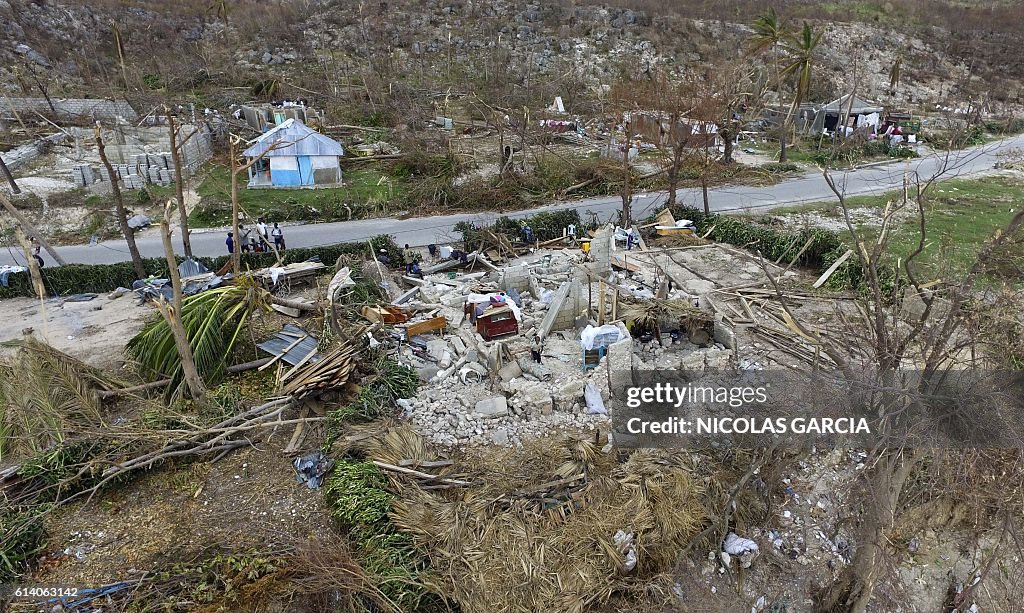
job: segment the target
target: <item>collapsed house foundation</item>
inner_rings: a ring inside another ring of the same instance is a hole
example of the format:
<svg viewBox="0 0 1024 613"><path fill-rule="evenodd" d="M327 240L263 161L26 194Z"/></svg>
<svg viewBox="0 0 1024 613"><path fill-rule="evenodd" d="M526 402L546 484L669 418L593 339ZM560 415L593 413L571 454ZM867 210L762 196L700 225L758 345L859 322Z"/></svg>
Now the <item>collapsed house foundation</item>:
<svg viewBox="0 0 1024 613"><path fill-rule="evenodd" d="M569 430L607 430L617 401L612 390L629 385L634 371L667 370L707 371L755 367L768 361L741 357L740 350L750 348L743 323L725 307L736 287L768 293L767 275L752 258L732 248L715 244L697 245L690 249L644 247L628 250L610 225L592 234L589 253L573 248L539 249L497 264L476 251L461 261L445 260L424 267L422 277L401 276L409 291L390 283L392 303L367 311L381 324L402 314L390 335L398 342L397 359L418 372L422 384L416 396L399 401L408 419L433 443L449 446L486 445L518 445L527 439L552 435ZM516 315L514 332L493 339L481 334L475 322L491 309L509 307ZM796 273L778 270L779 279L792 277Z"/></svg>

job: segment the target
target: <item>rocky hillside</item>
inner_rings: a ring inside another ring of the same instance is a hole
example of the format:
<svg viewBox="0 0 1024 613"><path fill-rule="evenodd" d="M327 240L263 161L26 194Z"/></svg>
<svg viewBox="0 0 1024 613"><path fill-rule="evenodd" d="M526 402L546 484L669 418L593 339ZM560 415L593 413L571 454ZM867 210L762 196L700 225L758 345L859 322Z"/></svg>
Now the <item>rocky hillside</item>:
<svg viewBox="0 0 1024 613"><path fill-rule="evenodd" d="M174 3L141 0L125 11L117 0L78 2L43 0L0 0L0 90L10 95L39 95L37 80L48 87L51 96L109 96L123 91L126 80L131 98L158 100L191 92L228 95L205 100L208 104L248 97L249 93L228 88L248 88L268 78L306 92L332 94L354 86L370 92L384 83L389 94L402 87L412 95L426 91L472 91L504 103L536 104L560 93L573 110L584 111L601 105L603 88L624 77L650 74L659 65L675 71L720 66L742 58L749 24L764 8L749 0L620 1L613 7L594 2L563 0L543 3L508 0L385 0L354 3L347 0L298 0L215 2L184 0ZM881 3L828 3L805 0L790 0L778 6L783 22L795 27L805 19L827 28L811 97L822 101L850 90L855 79L863 96L920 108L935 104L957 107L969 100L987 102L997 111L1024 103L1024 46L1017 31L1024 13L1021 3L897 0ZM894 91L889 88L892 65L902 64L900 84Z"/></svg>

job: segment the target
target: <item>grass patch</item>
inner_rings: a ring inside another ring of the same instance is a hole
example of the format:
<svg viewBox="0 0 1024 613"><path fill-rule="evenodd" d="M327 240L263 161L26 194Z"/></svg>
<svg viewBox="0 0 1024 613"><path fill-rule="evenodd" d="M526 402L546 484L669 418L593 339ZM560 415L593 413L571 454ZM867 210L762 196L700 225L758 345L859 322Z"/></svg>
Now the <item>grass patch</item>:
<svg viewBox="0 0 1024 613"><path fill-rule="evenodd" d="M933 278L962 274L971 266L980 248L991 239L997 230L1003 228L1024 203L1024 182L1004 177L975 180L951 180L934 184L926 194L925 214L927 239L923 252L915 259L917 273ZM917 216L909 209L890 235L889 251L894 257L904 258L916 249L920 239L920 234ZM891 192L880 196L860 196L848 198L847 205L851 209L881 209L889 202L902 198L901 192ZM786 213L817 212L823 216L839 218L841 213L836 204L829 203L815 203L772 211L773 216ZM853 224L868 240L877 236L877 225L866 222L858 215ZM1011 267L1001 273L994 268L989 274L989 278L1010 276ZM847 232L839 232L840 238L848 244L852 242ZM1014 252L1012 242L1008 248L1010 257Z"/></svg>
<svg viewBox="0 0 1024 613"><path fill-rule="evenodd" d="M394 210L407 190L406 179L393 175L379 166L365 163L344 169L344 186L336 188L302 189L249 189L245 186L247 178L240 175L239 200L242 209L251 215L275 221L294 221L323 222L362 219L382 216ZM196 191L203 200L190 215L190 224L194 227L213 227L229 225L231 221L231 186L229 169L219 164L211 167Z"/></svg>

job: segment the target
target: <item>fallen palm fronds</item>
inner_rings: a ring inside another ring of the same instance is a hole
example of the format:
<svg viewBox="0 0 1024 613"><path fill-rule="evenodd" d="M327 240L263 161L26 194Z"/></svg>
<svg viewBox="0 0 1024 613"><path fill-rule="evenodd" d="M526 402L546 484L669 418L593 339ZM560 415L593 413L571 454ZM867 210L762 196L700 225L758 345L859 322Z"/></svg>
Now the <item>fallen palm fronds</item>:
<svg viewBox="0 0 1024 613"><path fill-rule="evenodd" d="M267 291L240 278L235 285L211 289L185 299L180 316L199 374L207 384L215 384L223 374L225 366L239 337L253 313L259 310L269 311L272 297ZM127 343L126 351L139 362L143 375L155 379L171 378L167 393L176 393L184 381L181 360L170 328L163 318L153 321Z"/></svg>
<svg viewBox="0 0 1024 613"><path fill-rule="evenodd" d="M647 299L639 302L626 305L621 312L622 319L629 323L634 334L649 333L660 339L660 332L664 329L679 329L687 334L691 341L701 346L712 338L715 320L711 314L694 307L684 300Z"/></svg>
<svg viewBox="0 0 1024 613"><path fill-rule="evenodd" d="M294 550L260 552L219 552L148 571L137 579L81 590L75 598L67 602L67 609L87 608L93 600L117 610L162 611L180 608L182 602L203 603L202 610L252 611L257 610L295 610L330 613L377 611L384 613L397 613L401 610L375 587L375 579L354 559L347 542L332 537L304 542Z"/></svg>
<svg viewBox="0 0 1024 613"><path fill-rule="evenodd" d="M99 427L104 421L97 391L120 388L120 384L100 371L31 337L4 344L18 349L11 361L0 364L0 461L10 454L35 453L63 442L69 435L86 427Z"/></svg>
<svg viewBox="0 0 1024 613"><path fill-rule="evenodd" d="M671 569L680 550L702 529L706 518L702 502L702 487L693 479L691 467L669 452L635 451L622 464L591 440L540 441L522 450L487 450L456 463L435 460L405 427L372 436L355 434L348 449L365 452L371 465L434 465L433 474L445 479L472 480L472 487L436 488L430 481L396 471L388 473L396 494L389 513L392 522L431 560L428 583L434 591L451 595L463 611L534 610L580 611L606 601L615 593L629 589L637 577L646 577ZM468 478L458 474L458 463L470 468Z"/></svg>

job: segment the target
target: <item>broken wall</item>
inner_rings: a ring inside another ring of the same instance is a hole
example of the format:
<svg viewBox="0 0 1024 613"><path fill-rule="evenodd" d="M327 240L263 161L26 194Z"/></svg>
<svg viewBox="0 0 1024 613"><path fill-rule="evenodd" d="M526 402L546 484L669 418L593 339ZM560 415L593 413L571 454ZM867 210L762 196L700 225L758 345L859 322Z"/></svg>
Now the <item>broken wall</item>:
<svg viewBox="0 0 1024 613"><path fill-rule="evenodd" d="M122 122L136 122L139 118L138 114L126 100L92 99L64 99L50 98L58 119L67 120L81 119L85 122L99 120ZM50 104L45 98L5 98L0 108L0 117L16 122L18 115L34 115L38 113L45 115L53 115Z"/></svg>
<svg viewBox="0 0 1024 613"><path fill-rule="evenodd" d="M574 328L576 319L588 304L583 294L583 286L577 278L573 280L562 284L556 292L541 322L538 333L543 338L553 331Z"/></svg>
<svg viewBox="0 0 1024 613"><path fill-rule="evenodd" d="M102 131L106 152L116 175L125 189L140 189L147 184L168 185L175 181L175 172L167 127L118 127ZM184 142L180 149L182 166L187 176L193 175L199 167L213 156L213 131L207 126L182 125L178 142ZM103 164L82 163L71 167L73 179L78 187L92 187L97 183L109 185L111 178ZM93 129L73 129L71 131L80 149L83 143L94 143Z"/></svg>

